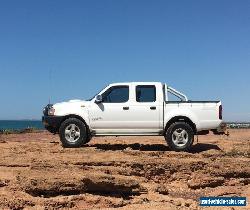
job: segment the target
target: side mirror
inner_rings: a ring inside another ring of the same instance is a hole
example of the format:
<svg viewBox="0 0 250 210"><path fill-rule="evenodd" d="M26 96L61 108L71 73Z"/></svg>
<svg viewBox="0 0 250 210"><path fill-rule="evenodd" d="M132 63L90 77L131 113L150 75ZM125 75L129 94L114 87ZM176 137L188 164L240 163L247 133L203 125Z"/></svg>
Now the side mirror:
<svg viewBox="0 0 250 210"><path fill-rule="evenodd" d="M95 98L95 103L101 103L103 100L102 95L97 95Z"/></svg>

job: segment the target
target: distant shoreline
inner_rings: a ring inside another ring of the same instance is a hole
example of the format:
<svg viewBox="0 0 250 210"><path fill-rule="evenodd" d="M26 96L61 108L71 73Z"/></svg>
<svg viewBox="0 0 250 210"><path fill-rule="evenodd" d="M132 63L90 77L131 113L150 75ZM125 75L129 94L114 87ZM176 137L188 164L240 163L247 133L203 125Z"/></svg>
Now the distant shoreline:
<svg viewBox="0 0 250 210"><path fill-rule="evenodd" d="M0 120L0 130L21 130L29 128L33 128L39 130L44 130L44 127L41 120Z"/></svg>
<svg viewBox="0 0 250 210"><path fill-rule="evenodd" d="M15 120L11 119L0 119L0 121L43 121L40 119L13 119Z"/></svg>

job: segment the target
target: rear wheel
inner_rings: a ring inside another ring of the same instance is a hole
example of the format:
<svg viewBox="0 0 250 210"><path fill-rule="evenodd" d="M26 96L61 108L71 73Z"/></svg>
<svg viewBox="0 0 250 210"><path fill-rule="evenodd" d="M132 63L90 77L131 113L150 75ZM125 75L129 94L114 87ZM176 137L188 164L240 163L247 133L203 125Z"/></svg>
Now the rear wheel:
<svg viewBox="0 0 250 210"><path fill-rule="evenodd" d="M171 124L167 131L165 135L165 138L170 148L175 151L188 151L191 147L193 143L194 137L194 132L191 126L188 124L184 122L178 122Z"/></svg>
<svg viewBox="0 0 250 210"><path fill-rule="evenodd" d="M80 147L85 144L87 143L88 136L87 134L87 130L85 125L81 120L74 118L68 118L70 119L66 119L61 125L59 131L60 139L62 143L63 147L68 147L75 148Z"/></svg>

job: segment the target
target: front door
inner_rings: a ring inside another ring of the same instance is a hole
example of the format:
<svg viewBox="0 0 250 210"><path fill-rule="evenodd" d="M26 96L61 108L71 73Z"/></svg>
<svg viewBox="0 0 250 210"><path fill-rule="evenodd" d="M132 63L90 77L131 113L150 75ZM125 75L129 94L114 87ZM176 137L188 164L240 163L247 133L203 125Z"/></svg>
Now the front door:
<svg viewBox="0 0 250 210"><path fill-rule="evenodd" d="M128 128L130 123L130 118L128 114L129 110L129 85L119 85L117 86L113 86L106 90L102 95L103 101L97 104L95 103L92 104L89 110L90 124L93 130L98 134L106 134L106 135L114 133L120 133L124 131L124 129Z"/></svg>

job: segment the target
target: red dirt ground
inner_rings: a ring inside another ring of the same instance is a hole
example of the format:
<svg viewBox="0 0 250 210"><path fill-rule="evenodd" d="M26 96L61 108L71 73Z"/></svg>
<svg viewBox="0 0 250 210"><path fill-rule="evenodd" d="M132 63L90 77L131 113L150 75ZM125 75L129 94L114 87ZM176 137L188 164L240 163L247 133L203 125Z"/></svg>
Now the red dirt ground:
<svg viewBox="0 0 250 210"><path fill-rule="evenodd" d="M123 209L152 209L156 210L197 209L204 209L199 206L198 199L202 196L246 196L249 203L250 193L250 130L230 130L230 137L210 135L199 137L199 142L196 141L191 152L174 152L169 150L163 137L105 137L93 138L89 144L77 149L62 149L58 136L51 135L47 132L23 134L0 135L0 209L110 209L114 208ZM208 209L249 209L249 205L245 207L229 207L205 208Z"/></svg>

